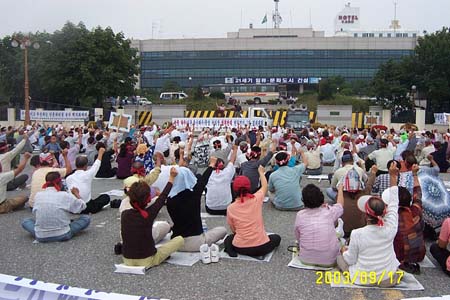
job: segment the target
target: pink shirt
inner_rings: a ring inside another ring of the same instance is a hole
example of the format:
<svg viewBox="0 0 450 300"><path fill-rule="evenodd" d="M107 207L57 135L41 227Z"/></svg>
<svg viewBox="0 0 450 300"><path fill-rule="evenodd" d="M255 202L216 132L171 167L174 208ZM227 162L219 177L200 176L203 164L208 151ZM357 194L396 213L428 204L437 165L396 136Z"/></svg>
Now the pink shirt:
<svg viewBox="0 0 450 300"><path fill-rule="evenodd" d="M307 208L298 212L295 223L295 232L296 238L299 243L299 257L302 262L306 264L321 265L331 265L335 264L337 255L339 254L340 246L336 233L334 224L343 213L343 208L341 204L337 204L332 206L323 206L312 209Z"/></svg>
<svg viewBox="0 0 450 300"><path fill-rule="evenodd" d="M231 229L235 234L233 241L233 246L240 248L257 247L270 241L265 230L263 219L262 210L264 196L262 192L256 192L253 198L245 199L243 203L241 201L238 197L235 202L229 205L227 209L227 221Z"/></svg>
<svg viewBox="0 0 450 300"><path fill-rule="evenodd" d="M441 229L439 237L439 239L446 242L450 242L450 218L446 218L443 223ZM447 259L446 263L447 267L447 270L450 271L450 255Z"/></svg>

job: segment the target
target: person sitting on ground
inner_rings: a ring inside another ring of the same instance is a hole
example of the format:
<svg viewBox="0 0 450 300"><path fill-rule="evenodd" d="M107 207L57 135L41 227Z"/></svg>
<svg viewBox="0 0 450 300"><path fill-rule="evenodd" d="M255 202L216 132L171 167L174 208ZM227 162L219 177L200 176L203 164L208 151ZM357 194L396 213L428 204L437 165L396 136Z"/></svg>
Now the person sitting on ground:
<svg viewBox="0 0 450 300"><path fill-rule="evenodd" d="M448 138L446 135L445 139L447 140L443 143L442 143L438 141L434 143L434 144L436 151L431 154L433 158L433 160L438 164L441 173L446 173L450 166L450 164L447 159L446 154L446 153L448 146Z"/></svg>
<svg viewBox="0 0 450 300"><path fill-rule="evenodd" d="M129 189L133 183L138 181L142 181L146 182L150 186L152 186L158 179L161 173L161 163L164 159L161 153L158 152L154 154L156 159L155 168L147 175L145 175L145 170L143 164L140 162L134 162L131 169L133 175L127 178L123 181L124 187L124 192L126 196ZM119 209L120 214L124 209L130 209L131 207L130 201L127 195L121 202ZM159 195L159 189L151 187L152 191L155 195ZM168 179L170 175L170 169L166 178Z"/></svg>
<svg viewBox="0 0 450 300"><path fill-rule="evenodd" d="M334 202L335 202L337 194L337 185L342 178L351 170L354 169L358 174L360 179L364 182L366 181L367 177L363 169L357 165L354 161L355 156L352 152L348 151L344 151L342 157L341 156L342 167L336 170L331 179L331 186L326 189L326 193L329 198Z"/></svg>
<svg viewBox="0 0 450 300"><path fill-rule="evenodd" d="M214 156L214 157L222 159L227 166L228 162L228 158L230 153L232 149L232 145L231 138L229 133L227 133L225 137L227 143L227 147L223 149L222 148L222 144L221 140L217 137L213 139L213 149L210 153L210 157Z"/></svg>
<svg viewBox="0 0 450 300"><path fill-rule="evenodd" d="M447 248L450 241L450 218L446 218L443 223L441 229L438 240L430 246L430 252L435 260L438 262L442 269L444 273L450 276L450 252Z"/></svg>
<svg viewBox="0 0 450 300"><path fill-rule="evenodd" d="M307 159L308 163L308 165L305 171L305 175L321 175L322 173L322 166L321 157L320 146L316 148L316 146L313 140L309 140L306 144L307 151L303 153Z"/></svg>
<svg viewBox="0 0 450 300"><path fill-rule="evenodd" d="M144 167L145 173L146 174L150 173L150 171L154 168L153 159L154 151L154 147L150 147L150 148L144 143L139 143L136 149L136 153L137 155L134 159L134 161L142 163Z"/></svg>
<svg viewBox="0 0 450 300"><path fill-rule="evenodd" d="M313 184L309 184L302 189L302 196L305 208L297 213L295 224L295 235L299 245L299 258L302 263L309 265L316 265L324 267L333 267L336 263L336 258L339 254L340 247L340 243L336 234L335 224L343 213L344 198L343 191L343 185L338 186L337 204L330 206L324 203L324 196L320 189Z"/></svg>
<svg viewBox="0 0 450 300"><path fill-rule="evenodd" d="M393 160L394 158L395 148L391 150L387 148L389 141L386 139L381 139L380 142L380 149L374 151L368 155L368 159L375 161L376 164L378 169L378 174L376 175L387 174L388 172L387 165L388 161Z"/></svg>
<svg viewBox="0 0 450 300"><path fill-rule="evenodd" d="M211 156L209 166L198 179L194 176L190 170L184 167L178 167L178 173L177 178L167 200L167 210L174 224L172 228L172 238L179 236L184 237L184 246L178 251L191 252L198 252L201 245L206 244L210 245L223 238L226 234L226 227L217 227L204 232L201 217L201 196L210 177L216 166L217 158Z"/></svg>
<svg viewBox="0 0 450 300"><path fill-rule="evenodd" d="M24 155L22 160L18 166L15 170L6 172L2 171L0 174L0 214L12 212L14 210L23 207L27 201L29 197L23 195L12 198L7 198L7 187L8 183L12 181L17 176L25 169L27 162L31 156L27 151ZM0 167L1 170L1 164Z"/></svg>
<svg viewBox="0 0 450 300"><path fill-rule="evenodd" d="M275 193L274 198L272 202L275 208L281 210L291 210L298 211L304 207L302 200L300 181L301 181L301 177L308 165L309 161L304 152L300 150L302 159L302 163L297 165L294 167L289 167L288 164L291 156L286 152L279 152L275 157L276 163L279 168L270 175L268 187L270 192Z"/></svg>
<svg viewBox="0 0 450 300"><path fill-rule="evenodd" d="M98 156L93 166L89 170L87 165L88 161L86 156L80 156L76 158L76 168L75 172L68 176L67 175L66 181L67 185L70 190L74 187L77 187L82 200L86 203L86 208L80 213L85 214L93 213L92 214L98 213L102 208L110 202L110 196L106 194L101 194L96 199L92 199L92 182L100 167L105 150L104 148L99 148L98 152Z"/></svg>
<svg viewBox="0 0 450 300"><path fill-rule="evenodd" d="M57 142L57 137L56 135L52 135L48 144L46 144L43 148L44 150L48 150L48 152L52 153L55 155L56 161L59 161L59 155L62 151L61 147L60 146Z"/></svg>
<svg viewBox="0 0 450 300"><path fill-rule="evenodd" d="M87 144L85 154L87 156L88 160L88 166L92 166L94 163L96 159L96 154L97 156L98 152L96 148L96 141L94 136L90 136L87 140Z"/></svg>
<svg viewBox="0 0 450 300"><path fill-rule="evenodd" d="M20 153L24 148L28 140L28 135L24 134L21 142L16 145L14 149L8 151L8 145L6 141L0 143L0 164L3 172L9 172L11 169L11 163L14 158L18 155L20 155ZM15 177L7 184L7 191L11 191L15 190L20 187L24 187L28 179L28 175L22 174Z"/></svg>
<svg viewBox="0 0 450 300"><path fill-rule="evenodd" d="M33 156L30 161L30 165L35 168L31 180L31 184L29 202L29 206L33 208L35 194L42 190L42 186L45 182L45 177L47 173L52 172L57 172L63 177L72 172L71 165L67 158L67 149L62 151L62 155L65 160L65 168L56 168L52 167L54 161L56 160L53 154L49 153L37 155Z"/></svg>
<svg viewBox="0 0 450 300"><path fill-rule="evenodd" d="M75 162L76 158L80 151L80 147L82 139L82 135L80 130L77 143L75 143L72 147L68 141L61 141L59 145L60 145L61 150L68 149L68 152L67 157L70 163L72 171L76 168ZM59 163L60 167L65 167L65 163L63 158L60 155L59 159Z"/></svg>
<svg viewBox="0 0 450 300"><path fill-rule="evenodd" d="M251 184L250 193L254 193L258 190L259 180L258 170L259 166L265 167L270 161L276 149L276 145L277 141L273 139L272 143L271 150L268 151L265 157L261 159L261 148L257 146L251 147L251 152L247 156L248 161L241 164L240 175L245 176L250 180Z"/></svg>
<svg viewBox="0 0 450 300"><path fill-rule="evenodd" d="M409 191L404 187L399 187L399 220L398 231L394 241L394 248L397 258L401 264L399 268L414 274L420 274L420 267L418 263L424 260L426 250L423 232L424 224L422 213L421 188L417 177L418 165L414 175L414 195L412 197Z"/></svg>
<svg viewBox="0 0 450 300"><path fill-rule="evenodd" d="M103 153L100 166L95 176L97 178L112 178L116 176L117 171L117 167L112 168L111 163L114 153L115 155L115 150L113 149L109 149L111 150L108 150ZM96 150L98 151L102 148L106 149L106 145L102 142L98 142L96 145ZM114 149L116 145L117 140L114 140Z"/></svg>
<svg viewBox="0 0 450 300"><path fill-rule="evenodd" d="M383 193L382 197L367 195L358 199L358 207L366 216L367 226L352 231L349 246L345 246L341 248L342 256L337 256L337 263L340 270L345 272L349 272L351 278L355 278L355 284L364 284L357 274L364 272L368 274L374 272L378 281L377 286L384 288L394 286L398 284L398 267L400 264L396 257L393 244L394 239L397 233L398 225L398 190L395 179L398 174L398 169L395 164L391 164L391 187Z"/></svg>
<svg viewBox="0 0 450 300"><path fill-rule="evenodd" d="M382 174L376 177L375 181L373 186L372 193L381 196L384 191L390 187L390 175L389 173L387 174ZM399 170L401 169L401 163L398 161L394 160L390 160L387 164L387 168L389 169L391 165L392 164L396 164L396 165Z"/></svg>
<svg viewBox="0 0 450 300"><path fill-rule="evenodd" d="M122 247L123 260L125 265L132 266L136 266L151 267L159 265L173 253L179 250L184 244L184 239L180 236L175 237L171 240L158 248L155 247L155 241L153 237L153 224L159 212L166 202L169 193L172 187L177 174L177 170L171 167L169 179L164 189L157 199L152 205L148 206L152 199L149 185L142 181L134 183L129 189L128 194L132 208L122 212L121 217L121 229L123 242Z"/></svg>
<svg viewBox="0 0 450 300"><path fill-rule="evenodd" d="M74 235L88 227L90 223L90 217L87 215L81 215L75 221L73 214L78 214L86 208L86 204L81 198L79 191L76 187L72 188L71 192L61 191L62 186L60 173L51 171L45 177L45 183L42 187L44 190L37 193L35 197L35 202L33 208L34 219L32 218L25 219L22 223L22 227L32 235L38 242L47 242L66 241L72 238Z"/></svg>
<svg viewBox="0 0 450 300"><path fill-rule="evenodd" d="M116 161L118 166L117 173L116 172L117 179L124 179L131 176L132 175L131 170L132 163L133 161L134 155L133 151L129 151L126 143L122 143L119 148L119 152L117 156Z"/></svg>
<svg viewBox="0 0 450 300"><path fill-rule="evenodd" d="M254 194L250 194L251 186L249 178L245 176L238 176L233 183L233 189L239 196L227 209L227 222L233 234L227 236L225 240L225 250L230 257L236 257L240 254L257 257L263 256L271 252L280 245L281 237L276 234L267 235L264 225L263 214L262 216L263 200L267 190L268 184L264 174L265 170L263 166L258 166L258 172L261 183L261 188Z"/></svg>
<svg viewBox="0 0 450 300"><path fill-rule="evenodd" d="M426 138L424 141L424 148L420 151L420 155L417 157L417 161L418 161L420 166L428 166L430 165L430 161L427 158L430 154L436 151L431 139L430 138Z"/></svg>
<svg viewBox="0 0 450 300"><path fill-rule="evenodd" d="M224 163L221 159L217 159L215 170L211 175L206 186L205 207L206 211L210 214L215 215L226 215L227 208L231 203L233 199L231 191L231 183L235 173L234 163L236 159L237 153L237 147L238 146L234 145L232 154L227 166L226 167Z"/></svg>

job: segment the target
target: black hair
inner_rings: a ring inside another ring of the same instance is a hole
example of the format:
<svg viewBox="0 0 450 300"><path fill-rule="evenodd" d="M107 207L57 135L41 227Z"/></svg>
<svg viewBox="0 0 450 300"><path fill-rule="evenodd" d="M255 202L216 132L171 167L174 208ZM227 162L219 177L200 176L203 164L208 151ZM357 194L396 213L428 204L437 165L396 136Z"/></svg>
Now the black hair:
<svg viewBox="0 0 450 300"><path fill-rule="evenodd" d="M129 189L127 194L130 200L130 203L135 203L144 210L145 206L145 201L148 197L150 194L150 188L148 184L146 182L142 181L138 181L138 182L133 183Z"/></svg>
<svg viewBox="0 0 450 300"><path fill-rule="evenodd" d="M306 208L316 208L321 206L324 202L324 196L320 189L320 188L313 184L307 184L302 190L302 199L304 204Z"/></svg>
<svg viewBox="0 0 450 300"><path fill-rule="evenodd" d="M40 166L41 164L40 165L40 160L39 155L33 155L35 156L31 157L30 161L30 165L36 168Z"/></svg>
<svg viewBox="0 0 450 300"><path fill-rule="evenodd" d="M173 142L179 143L181 140L180 136L176 136L173 138Z"/></svg>
<svg viewBox="0 0 450 300"><path fill-rule="evenodd" d="M60 173L58 172L50 172L46 174L45 178L46 182L51 182L61 177Z"/></svg>
<svg viewBox="0 0 450 300"><path fill-rule="evenodd" d="M411 203L411 194L407 188L399 186L398 188L399 202L399 206L408 207L410 207Z"/></svg>
<svg viewBox="0 0 450 300"><path fill-rule="evenodd" d="M283 151L284 152L280 152L275 155L275 160L276 158L277 163L279 166L283 166L287 165L288 162L282 163L278 163L278 161L282 161L287 160L285 159L289 156L288 155L287 153Z"/></svg>
<svg viewBox="0 0 450 300"><path fill-rule="evenodd" d="M180 149L179 148L174 151L174 156L176 160L179 160L180 158Z"/></svg>
<svg viewBox="0 0 450 300"><path fill-rule="evenodd" d="M105 144L102 142L98 142L96 145L96 149L97 151L101 148L105 148L106 150Z"/></svg>
<svg viewBox="0 0 450 300"><path fill-rule="evenodd" d="M88 144L94 144L95 142L95 138L92 136L90 136L87 140Z"/></svg>
<svg viewBox="0 0 450 300"><path fill-rule="evenodd" d="M123 143L120 146L120 148L118 156L121 157L126 157L127 149L127 145Z"/></svg>
<svg viewBox="0 0 450 300"><path fill-rule="evenodd" d="M406 160L406 158L410 155L414 155L414 153L413 152L409 150L406 150L402 152L401 155L402 158L405 162Z"/></svg>
<svg viewBox="0 0 450 300"><path fill-rule="evenodd" d="M399 163L397 160L390 160L389 162L388 160L387 167L389 170L391 166L391 164L395 162L398 169L402 168L401 167L400 161Z"/></svg>
<svg viewBox="0 0 450 300"><path fill-rule="evenodd" d="M67 148L69 148L69 143L66 141L61 141L60 144L61 149L63 150Z"/></svg>
<svg viewBox="0 0 450 300"><path fill-rule="evenodd" d="M75 164L77 169L78 168L83 168L88 165L88 160L86 156L78 156L76 159Z"/></svg>

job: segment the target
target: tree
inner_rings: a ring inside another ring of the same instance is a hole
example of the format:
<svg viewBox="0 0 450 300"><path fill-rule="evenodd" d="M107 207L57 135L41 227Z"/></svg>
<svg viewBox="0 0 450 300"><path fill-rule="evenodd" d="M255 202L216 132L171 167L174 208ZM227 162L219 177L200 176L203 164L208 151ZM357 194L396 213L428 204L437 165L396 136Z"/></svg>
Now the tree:
<svg viewBox="0 0 450 300"><path fill-rule="evenodd" d="M173 81L165 81L162 88L162 92L176 92L181 90L181 87L177 82Z"/></svg>
<svg viewBox="0 0 450 300"><path fill-rule="evenodd" d="M204 96L202 88L199 84L198 86L192 89L192 98L196 100L200 100L204 99Z"/></svg>
<svg viewBox="0 0 450 300"><path fill-rule="evenodd" d="M338 76L321 80L319 84L319 88L318 99L321 100L334 99L336 92L351 88L345 83L345 78ZM349 94L353 94L350 90Z"/></svg>

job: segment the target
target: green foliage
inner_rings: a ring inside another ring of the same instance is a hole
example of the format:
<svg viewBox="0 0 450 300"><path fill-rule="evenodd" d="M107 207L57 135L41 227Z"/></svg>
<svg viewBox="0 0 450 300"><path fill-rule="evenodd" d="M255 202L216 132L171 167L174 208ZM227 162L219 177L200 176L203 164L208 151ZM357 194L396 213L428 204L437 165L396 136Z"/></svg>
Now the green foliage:
<svg viewBox="0 0 450 300"><path fill-rule="evenodd" d="M382 65L376 75L372 83L373 92L384 106L391 107L398 105L408 108L412 106L412 99L408 96L412 86L415 85L418 91L417 98L428 100L428 105L429 111L437 112L450 111L450 33L449 29L444 27L443 29L432 34L419 38L418 44L415 50L415 55L410 57L405 58L399 62L390 61Z"/></svg>
<svg viewBox="0 0 450 300"><path fill-rule="evenodd" d="M191 94L190 94L193 99L198 100L203 100L205 97L203 93L202 87L199 84L197 87L193 88Z"/></svg>
<svg viewBox="0 0 450 300"><path fill-rule="evenodd" d="M350 95L353 94L348 84L346 83L344 78L339 76L336 76L321 80L319 84L319 92L318 96L320 101L321 100L334 99L336 93L347 90L346 94Z"/></svg>
<svg viewBox="0 0 450 300"><path fill-rule="evenodd" d="M268 100L268 103L272 105L274 105L278 104L279 101L276 99L272 99Z"/></svg>
<svg viewBox="0 0 450 300"><path fill-rule="evenodd" d="M89 30L81 23L77 25L69 22L65 24L63 28L51 34L38 32L29 36L32 41L40 42L41 48L37 50L30 47L28 50L29 62L30 94L32 98L57 103L74 104L85 103L90 104L94 98L97 105L101 104L103 99L108 96L129 95L134 94L134 86L137 80L135 76L139 73L138 65L137 50L131 47L131 40L125 39L122 33L115 34L110 27L103 29L99 27ZM10 47L11 37L7 36L0 45L0 91L8 96L23 95L23 53L20 49Z"/></svg>
<svg viewBox="0 0 450 300"><path fill-rule="evenodd" d="M209 96L211 98L224 100L225 98L225 94L223 92L219 91L213 91L215 92L211 92Z"/></svg>
<svg viewBox="0 0 450 300"><path fill-rule="evenodd" d="M173 81L165 81L162 88L162 92L176 92L181 91L181 87L177 82Z"/></svg>
<svg viewBox="0 0 450 300"><path fill-rule="evenodd" d="M252 99L248 99L247 101L246 99L246 104L250 105L254 105L255 103L256 102Z"/></svg>

